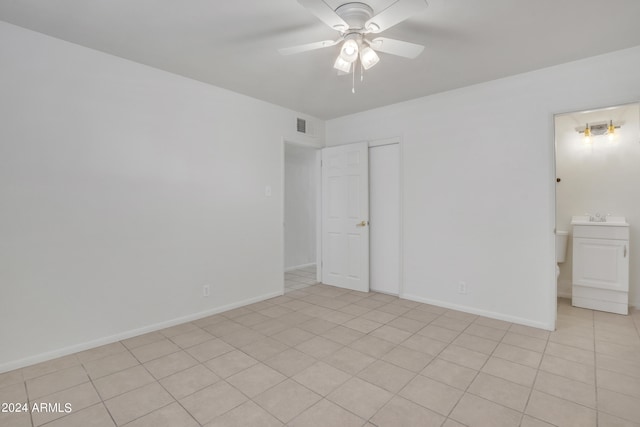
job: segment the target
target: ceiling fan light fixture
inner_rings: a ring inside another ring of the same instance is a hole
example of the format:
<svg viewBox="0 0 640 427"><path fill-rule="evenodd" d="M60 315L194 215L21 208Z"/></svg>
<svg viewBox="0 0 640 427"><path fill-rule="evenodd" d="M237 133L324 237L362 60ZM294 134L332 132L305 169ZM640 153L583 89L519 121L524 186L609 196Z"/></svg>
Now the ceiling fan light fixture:
<svg viewBox="0 0 640 427"><path fill-rule="evenodd" d="M341 48L340 57L345 61L349 63L353 62L358 58L359 48L358 43L353 39L347 39L343 44Z"/></svg>
<svg viewBox="0 0 640 427"><path fill-rule="evenodd" d="M365 70L367 70L374 66L379 62L380 58L376 53L371 47L367 46L360 51L360 60Z"/></svg>
<svg viewBox="0 0 640 427"><path fill-rule="evenodd" d="M346 61L340 56L338 56L334 64L334 68L345 73L349 73L351 69L351 63Z"/></svg>

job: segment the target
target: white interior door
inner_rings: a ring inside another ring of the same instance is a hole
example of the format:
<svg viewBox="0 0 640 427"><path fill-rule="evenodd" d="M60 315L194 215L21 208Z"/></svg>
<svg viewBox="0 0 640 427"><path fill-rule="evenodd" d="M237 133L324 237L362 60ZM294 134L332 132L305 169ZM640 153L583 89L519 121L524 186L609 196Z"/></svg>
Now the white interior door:
<svg viewBox="0 0 640 427"><path fill-rule="evenodd" d="M369 292L369 186L368 143L357 143L322 149L322 281L326 284L359 291Z"/></svg>
<svg viewBox="0 0 640 427"><path fill-rule="evenodd" d="M396 295L400 293L400 154L399 143L376 145L372 144L369 149L370 227L370 290Z"/></svg>

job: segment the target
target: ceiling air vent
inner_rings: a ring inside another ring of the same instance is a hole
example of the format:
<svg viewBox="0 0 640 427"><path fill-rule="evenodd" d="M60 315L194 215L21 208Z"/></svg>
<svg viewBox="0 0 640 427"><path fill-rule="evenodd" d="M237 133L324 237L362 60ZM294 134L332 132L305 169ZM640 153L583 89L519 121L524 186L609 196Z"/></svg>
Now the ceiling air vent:
<svg viewBox="0 0 640 427"><path fill-rule="evenodd" d="M306 133L306 120L299 118L297 118L297 131L301 133Z"/></svg>

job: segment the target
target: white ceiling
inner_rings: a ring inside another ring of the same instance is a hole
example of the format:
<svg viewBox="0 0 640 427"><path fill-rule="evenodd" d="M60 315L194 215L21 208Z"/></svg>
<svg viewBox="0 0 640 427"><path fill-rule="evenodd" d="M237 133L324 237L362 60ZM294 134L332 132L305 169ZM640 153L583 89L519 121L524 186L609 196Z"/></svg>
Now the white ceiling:
<svg viewBox="0 0 640 427"><path fill-rule="evenodd" d="M339 46L284 57L277 53L277 48L335 38L336 32L326 26L294 0L134 0L0 0L0 20L244 94L325 119L333 118L422 96L625 48L640 45L640 0L429 0L429 7L418 15L386 31L380 35L426 45L424 52L415 61L380 53L381 62L365 74L363 85L356 81L356 94L351 94L351 76L337 76L332 67ZM377 12L395 0L366 0ZM326 0L335 8L348 0Z"/></svg>

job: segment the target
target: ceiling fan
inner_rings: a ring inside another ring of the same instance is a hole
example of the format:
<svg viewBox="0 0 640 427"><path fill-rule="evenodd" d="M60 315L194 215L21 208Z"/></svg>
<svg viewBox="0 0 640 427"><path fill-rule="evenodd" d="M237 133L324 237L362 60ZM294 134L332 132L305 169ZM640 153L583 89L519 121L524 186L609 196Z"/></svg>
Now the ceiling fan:
<svg viewBox="0 0 640 427"><path fill-rule="evenodd" d="M345 74L355 70L358 59L361 65L361 69L368 70L380 61L376 51L413 59L417 57L423 50L424 46L404 41L380 37L372 38L371 34L378 34L416 14L428 6L426 0L397 0L374 17L372 8L367 4L360 2L347 2L334 9L322 0L298 0L298 2L331 28L339 32L339 37L335 40L328 40L279 49L279 54L288 55L334 46L341 43L340 53L334 64L334 68Z"/></svg>

